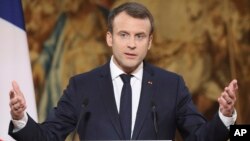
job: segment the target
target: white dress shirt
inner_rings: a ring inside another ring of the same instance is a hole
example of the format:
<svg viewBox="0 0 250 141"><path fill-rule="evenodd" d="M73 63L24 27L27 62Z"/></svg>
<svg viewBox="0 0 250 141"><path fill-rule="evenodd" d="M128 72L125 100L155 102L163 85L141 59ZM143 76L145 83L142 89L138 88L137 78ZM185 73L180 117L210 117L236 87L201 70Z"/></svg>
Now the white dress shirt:
<svg viewBox="0 0 250 141"><path fill-rule="evenodd" d="M143 70L143 63L141 63L136 70L131 73L132 76L130 82L132 90L132 116L131 135L132 135L136 118L137 110L138 108L141 91L142 78ZM120 101L121 93L123 85L123 82L120 77L121 74L127 74L122 70L114 63L113 56L112 57L110 63L111 76L114 90L114 94L117 108L119 114L120 105Z"/></svg>

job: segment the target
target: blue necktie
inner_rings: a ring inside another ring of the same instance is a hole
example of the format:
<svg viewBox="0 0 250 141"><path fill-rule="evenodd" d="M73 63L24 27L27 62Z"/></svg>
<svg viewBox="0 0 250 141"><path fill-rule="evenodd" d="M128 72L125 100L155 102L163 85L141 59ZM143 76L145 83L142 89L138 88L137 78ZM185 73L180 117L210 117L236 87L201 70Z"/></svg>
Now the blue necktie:
<svg viewBox="0 0 250 141"><path fill-rule="evenodd" d="M120 105L120 114L119 112L120 117L120 121L123 131L125 138L125 140L130 140L131 136L131 132L132 116L132 89L130 83L130 81L131 75L124 74L120 75L120 76L124 84L123 85L121 94Z"/></svg>

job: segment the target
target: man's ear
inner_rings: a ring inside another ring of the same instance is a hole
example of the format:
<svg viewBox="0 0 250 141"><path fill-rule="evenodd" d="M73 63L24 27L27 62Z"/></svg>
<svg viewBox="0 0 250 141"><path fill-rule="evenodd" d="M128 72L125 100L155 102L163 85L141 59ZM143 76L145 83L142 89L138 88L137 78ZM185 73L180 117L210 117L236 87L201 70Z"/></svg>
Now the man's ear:
<svg viewBox="0 0 250 141"><path fill-rule="evenodd" d="M149 39L149 43L148 50L150 50L152 44L153 36L154 35L150 35Z"/></svg>
<svg viewBox="0 0 250 141"><path fill-rule="evenodd" d="M113 44L112 37L112 33L108 31L106 34L106 41L108 46L111 47L112 47L112 42Z"/></svg>

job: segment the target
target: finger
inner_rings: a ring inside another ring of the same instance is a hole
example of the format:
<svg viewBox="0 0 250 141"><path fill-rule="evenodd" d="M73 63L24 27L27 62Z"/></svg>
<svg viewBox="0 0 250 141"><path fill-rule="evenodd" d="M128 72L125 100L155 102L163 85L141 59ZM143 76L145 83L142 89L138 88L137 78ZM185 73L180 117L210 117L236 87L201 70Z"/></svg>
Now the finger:
<svg viewBox="0 0 250 141"><path fill-rule="evenodd" d="M11 110L16 114L20 113L18 112L22 112L26 109L26 105L21 106L21 104L17 103L19 104L12 105Z"/></svg>
<svg viewBox="0 0 250 141"><path fill-rule="evenodd" d="M15 111L17 114L20 114L24 111L23 108L20 108Z"/></svg>
<svg viewBox="0 0 250 141"><path fill-rule="evenodd" d="M15 94L13 90L12 89L9 93L10 100L9 104L10 106L14 105L17 101L16 96L15 98Z"/></svg>
<svg viewBox="0 0 250 141"><path fill-rule="evenodd" d="M13 105L14 110L15 109L17 109L21 108L20 103L17 103Z"/></svg>
<svg viewBox="0 0 250 141"><path fill-rule="evenodd" d="M20 97L18 97L10 101L10 106L19 107L25 107L26 105L26 104L25 100Z"/></svg>
<svg viewBox="0 0 250 141"><path fill-rule="evenodd" d="M228 105L234 105L235 101L235 98L230 97L227 91L226 93L225 90L222 94L222 98L225 100Z"/></svg>
<svg viewBox="0 0 250 141"><path fill-rule="evenodd" d="M12 85L13 89L16 94L21 95L22 92L21 91L17 82L16 81L12 81Z"/></svg>
<svg viewBox="0 0 250 141"><path fill-rule="evenodd" d="M12 96L16 94L10 93L10 97L14 97L11 99L10 100L9 105L12 106L17 103L18 103L19 100L17 96L13 96L15 97Z"/></svg>
<svg viewBox="0 0 250 141"><path fill-rule="evenodd" d="M22 108L26 106L26 105L25 101L20 101L20 105L18 105Z"/></svg>
<svg viewBox="0 0 250 141"><path fill-rule="evenodd" d="M237 88L237 80L235 79L231 81L231 86L232 84L234 88Z"/></svg>
<svg viewBox="0 0 250 141"><path fill-rule="evenodd" d="M26 106L24 101L23 101L18 98L15 98L11 100L9 104L10 108L13 110L14 110L25 107Z"/></svg>
<svg viewBox="0 0 250 141"><path fill-rule="evenodd" d="M17 109L13 109L11 112L13 116L17 118L18 119L20 119L16 117L18 117L22 116L23 112L24 114L25 108L19 108Z"/></svg>
<svg viewBox="0 0 250 141"><path fill-rule="evenodd" d="M17 108L14 109L15 113L20 114L23 110L23 108L19 108L21 107Z"/></svg>
<svg viewBox="0 0 250 141"><path fill-rule="evenodd" d="M17 109L19 110L20 108L22 112L25 111L26 107L26 105L22 106L21 106Z"/></svg>
<svg viewBox="0 0 250 141"><path fill-rule="evenodd" d="M230 98L229 101L230 99L234 101L236 100L236 96L235 92L232 92L227 86L225 89L225 95L226 95Z"/></svg>
<svg viewBox="0 0 250 141"><path fill-rule="evenodd" d="M218 97L219 106L220 104L220 109L225 110L223 111L227 110L226 111L231 109L231 105L228 105L226 101L221 97L219 99Z"/></svg>
<svg viewBox="0 0 250 141"><path fill-rule="evenodd" d="M224 91L223 91L221 96L222 96L223 99L225 99L225 101L230 101L231 99L228 94L226 90Z"/></svg>
<svg viewBox="0 0 250 141"><path fill-rule="evenodd" d="M220 98L219 96L218 101L220 105L220 106L225 107L227 104L226 100L221 97Z"/></svg>
<svg viewBox="0 0 250 141"><path fill-rule="evenodd" d="M227 94L228 93L224 92L221 98L222 102L223 100L223 105L225 109L229 109L233 108L234 104L235 104L235 100L231 99Z"/></svg>
<svg viewBox="0 0 250 141"><path fill-rule="evenodd" d="M230 82L229 87L232 92L236 93L236 92L238 88L237 80L235 79Z"/></svg>
<svg viewBox="0 0 250 141"><path fill-rule="evenodd" d="M15 94L13 90L12 89L9 93L10 99L13 99L15 96Z"/></svg>

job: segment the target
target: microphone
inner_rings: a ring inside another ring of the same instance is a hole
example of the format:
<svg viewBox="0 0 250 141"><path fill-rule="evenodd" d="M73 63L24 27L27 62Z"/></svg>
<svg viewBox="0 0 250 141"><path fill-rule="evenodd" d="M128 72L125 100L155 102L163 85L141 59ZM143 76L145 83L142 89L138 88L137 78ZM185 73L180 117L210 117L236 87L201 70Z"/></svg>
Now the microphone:
<svg viewBox="0 0 250 141"><path fill-rule="evenodd" d="M72 137L72 141L76 140L75 139L75 137L77 133L80 123L86 112L86 111L88 104L89 100L88 102L88 98L84 98L83 102L81 106L81 110L80 115L78 119L76 127L74 133Z"/></svg>
<svg viewBox="0 0 250 141"><path fill-rule="evenodd" d="M154 102L152 100L151 105L153 117L154 129L158 140L158 130L157 117L156 106Z"/></svg>

